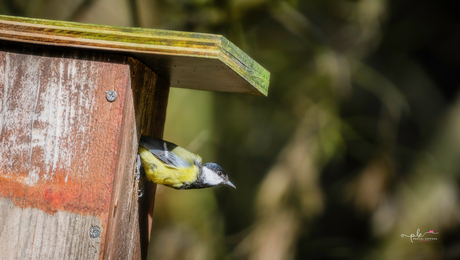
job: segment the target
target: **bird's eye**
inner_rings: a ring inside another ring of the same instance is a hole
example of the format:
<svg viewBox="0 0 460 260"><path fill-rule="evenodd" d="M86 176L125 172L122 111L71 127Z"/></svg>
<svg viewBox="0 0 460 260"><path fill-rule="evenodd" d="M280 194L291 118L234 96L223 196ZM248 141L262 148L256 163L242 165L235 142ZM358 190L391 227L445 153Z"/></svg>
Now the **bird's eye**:
<svg viewBox="0 0 460 260"><path fill-rule="evenodd" d="M219 171L218 174L220 176L224 175L223 174L223 172Z"/></svg>

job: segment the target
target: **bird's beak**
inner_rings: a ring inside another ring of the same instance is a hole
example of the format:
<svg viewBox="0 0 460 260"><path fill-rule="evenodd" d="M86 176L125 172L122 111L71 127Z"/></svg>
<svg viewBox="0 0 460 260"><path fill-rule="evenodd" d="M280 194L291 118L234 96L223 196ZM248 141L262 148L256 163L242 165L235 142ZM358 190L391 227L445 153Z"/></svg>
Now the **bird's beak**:
<svg viewBox="0 0 460 260"><path fill-rule="evenodd" d="M236 187L232 182L228 181L227 181L223 183L226 183L224 184L231 187L235 189L236 189Z"/></svg>

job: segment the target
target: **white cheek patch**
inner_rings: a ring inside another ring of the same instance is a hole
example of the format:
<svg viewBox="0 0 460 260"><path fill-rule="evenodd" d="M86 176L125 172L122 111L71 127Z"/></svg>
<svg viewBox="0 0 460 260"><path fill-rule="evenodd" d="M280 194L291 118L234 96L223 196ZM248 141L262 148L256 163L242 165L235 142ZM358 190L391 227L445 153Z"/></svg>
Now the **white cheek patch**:
<svg viewBox="0 0 460 260"><path fill-rule="evenodd" d="M207 184L213 185L217 185L222 183L223 181L223 179L217 174L208 168L207 167L203 167L202 169L203 173L203 182Z"/></svg>

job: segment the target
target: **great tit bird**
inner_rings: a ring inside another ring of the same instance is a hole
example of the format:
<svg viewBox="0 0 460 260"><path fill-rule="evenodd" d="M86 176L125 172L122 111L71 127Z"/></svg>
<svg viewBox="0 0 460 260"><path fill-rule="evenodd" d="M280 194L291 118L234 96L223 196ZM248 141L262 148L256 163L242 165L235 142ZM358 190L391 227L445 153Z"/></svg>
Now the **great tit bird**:
<svg viewBox="0 0 460 260"><path fill-rule="evenodd" d="M147 179L155 183L182 190L185 189L197 189L225 185L236 188L234 184L230 182L226 173L221 166L214 163L207 163L202 166L202 160L199 155L192 153L177 145L163 140L148 136L142 136L139 143L138 153L138 157L144 170ZM140 166L138 161L138 168Z"/></svg>

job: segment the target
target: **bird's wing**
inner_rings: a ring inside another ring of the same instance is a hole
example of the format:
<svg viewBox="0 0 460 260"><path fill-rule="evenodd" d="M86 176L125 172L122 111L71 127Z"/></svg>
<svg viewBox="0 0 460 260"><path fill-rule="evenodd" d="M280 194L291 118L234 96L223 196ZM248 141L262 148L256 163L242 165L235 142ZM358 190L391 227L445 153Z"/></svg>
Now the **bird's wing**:
<svg viewBox="0 0 460 260"><path fill-rule="evenodd" d="M194 164L194 158L193 154L189 152L185 149L175 144L159 139L152 137L146 136L142 136L140 140L139 145L140 145L147 149L156 157L160 160L166 164L164 165L174 168L187 168ZM201 158L198 157L201 164Z"/></svg>
<svg viewBox="0 0 460 260"><path fill-rule="evenodd" d="M190 164L193 164L201 166L202 164L202 160L200 156L196 154L192 153L185 149L179 146L175 147L172 152L182 159Z"/></svg>

